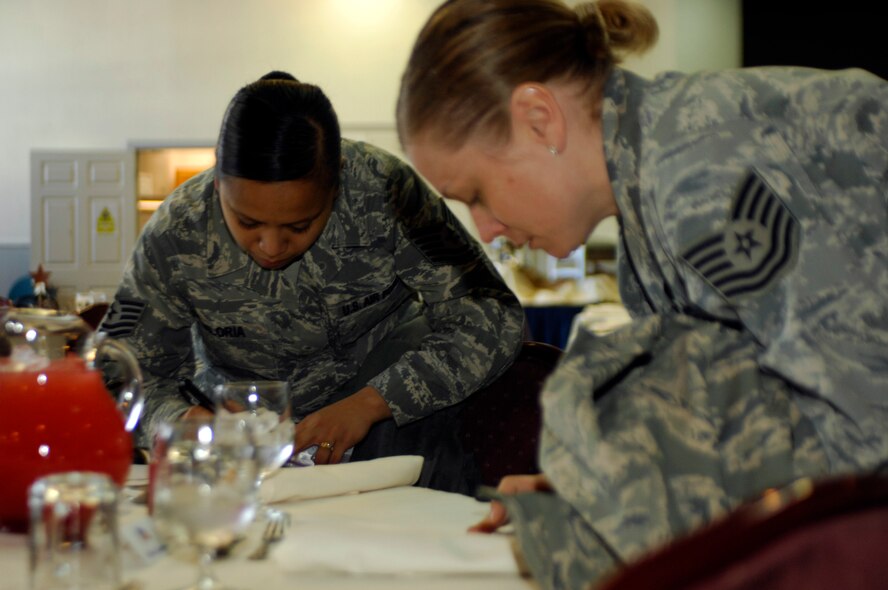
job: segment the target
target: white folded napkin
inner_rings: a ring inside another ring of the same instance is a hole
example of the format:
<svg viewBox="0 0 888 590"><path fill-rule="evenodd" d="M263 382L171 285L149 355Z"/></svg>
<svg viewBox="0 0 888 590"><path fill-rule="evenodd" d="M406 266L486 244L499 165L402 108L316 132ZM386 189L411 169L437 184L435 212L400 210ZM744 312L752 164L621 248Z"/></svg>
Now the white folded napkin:
<svg viewBox="0 0 888 590"><path fill-rule="evenodd" d="M464 532L415 529L364 522L323 522L301 523L297 522L290 529L273 556L283 570L289 572L333 572L353 574L396 575L519 574L519 569L513 552L511 538L507 536Z"/></svg>
<svg viewBox="0 0 888 590"><path fill-rule="evenodd" d="M469 533L467 528L482 518L488 511L488 505L466 496L413 487L391 489L328 500L326 504L303 504L291 511L293 519L286 536L273 550L272 557L284 572L402 575L520 574L520 570L514 554L512 535Z"/></svg>
<svg viewBox="0 0 888 590"><path fill-rule="evenodd" d="M131 487L147 486L149 479L149 465L134 464L130 466L126 480L125 485Z"/></svg>
<svg viewBox="0 0 888 590"><path fill-rule="evenodd" d="M262 484L261 493L263 501L270 503L325 497L389 488L399 486L411 486L418 480L423 464L423 456L404 455L341 464L286 468L280 470Z"/></svg>

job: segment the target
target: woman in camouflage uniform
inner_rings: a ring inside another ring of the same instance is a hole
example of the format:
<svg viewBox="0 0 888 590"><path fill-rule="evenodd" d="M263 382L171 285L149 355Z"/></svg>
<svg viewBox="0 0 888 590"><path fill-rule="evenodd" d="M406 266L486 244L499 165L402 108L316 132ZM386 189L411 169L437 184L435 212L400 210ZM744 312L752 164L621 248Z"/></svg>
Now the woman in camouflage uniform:
<svg viewBox="0 0 888 590"><path fill-rule="evenodd" d="M290 381L293 415L301 419L296 430L296 451L320 444L315 462L336 463L354 446L353 460L408 453L426 456L420 485L472 492L472 468L462 453L453 420L459 402L504 371L516 354L523 330L523 312L482 251L437 196L399 159L373 146L341 139L335 111L321 89L274 71L240 90L228 105L216 150L216 166L181 185L160 207L143 230L102 330L132 345L145 372L146 408L142 445L158 422L204 411L177 394L177 379L193 379L206 391L225 380L262 379Z"/></svg>
<svg viewBox="0 0 888 590"><path fill-rule="evenodd" d="M656 22L646 8L616 0L582 4L572 9L557 0L450 0L435 12L419 35L402 80L397 116L402 143L419 171L445 196L468 204L483 240L500 236L562 257L582 244L602 218L616 214L620 224L618 254L620 295L635 321L611 336L597 337L583 325L543 392L544 421L540 452L543 476L504 479L501 496L533 573L546 588L582 588L644 552L717 517L763 490L795 479L876 469L888 456L888 162L888 83L863 71L826 72L799 68L770 68L689 74L667 73L648 81L618 66L621 55L647 49L657 38ZM504 522L504 506L495 502L490 518L477 528L490 531Z"/></svg>

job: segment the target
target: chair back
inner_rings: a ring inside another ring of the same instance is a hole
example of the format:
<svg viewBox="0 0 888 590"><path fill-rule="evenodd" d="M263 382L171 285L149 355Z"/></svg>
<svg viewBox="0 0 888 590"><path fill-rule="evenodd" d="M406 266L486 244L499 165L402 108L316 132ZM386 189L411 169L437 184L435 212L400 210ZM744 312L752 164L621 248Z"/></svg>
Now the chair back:
<svg viewBox="0 0 888 590"><path fill-rule="evenodd" d="M525 341L522 345L516 360L499 378L467 398L460 419L460 435L464 448L474 457L483 485L496 486L504 475L538 473L538 446L541 424L540 392L546 379L556 366L562 353L561 349L546 343Z"/></svg>
<svg viewBox="0 0 888 590"><path fill-rule="evenodd" d="M840 476L820 481L801 479L783 488L768 490L759 498L741 505L722 519L687 535L631 563L597 586L597 590L641 590L651 588L662 590L831 590L850 588L856 590L880 590L888 587L888 564L885 560L885 550L888 545L888 476L873 474Z"/></svg>

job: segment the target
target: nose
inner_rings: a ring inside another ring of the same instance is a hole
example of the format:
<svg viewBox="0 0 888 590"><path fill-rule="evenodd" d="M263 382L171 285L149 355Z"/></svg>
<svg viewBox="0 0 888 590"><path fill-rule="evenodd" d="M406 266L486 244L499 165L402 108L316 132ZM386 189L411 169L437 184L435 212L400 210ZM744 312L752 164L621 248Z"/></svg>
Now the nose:
<svg viewBox="0 0 888 590"><path fill-rule="evenodd" d="M487 243L491 242L495 238L501 235L506 231L507 227L495 218L488 212L479 208L471 208L470 212L477 229L482 240Z"/></svg>
<svg viewBox="0 0 888 590"><path fill-rule="evenodd" d="M272 230L261 233L258 244L258 248L263 255L273 259L280 257L285 253L288 245L286 239L279 231Z"/></svg>

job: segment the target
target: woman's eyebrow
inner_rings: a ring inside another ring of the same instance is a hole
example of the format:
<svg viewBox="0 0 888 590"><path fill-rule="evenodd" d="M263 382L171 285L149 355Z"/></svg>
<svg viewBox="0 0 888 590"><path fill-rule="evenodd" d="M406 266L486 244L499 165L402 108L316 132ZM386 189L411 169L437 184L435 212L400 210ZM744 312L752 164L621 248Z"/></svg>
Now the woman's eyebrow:
<svg viewBox="0 0 888 590"><path fill-rule="evenodd" d="M295 221L288 222L284 225L293 225L310 223L320 217L324 212L325 208L321 208L318 212L314 214Z"/></svg>
<svg viewBox="0 0 888 590"><path fill-rule="evenodd" d="M323 213L323 208L322 210L314 214L295 220L282 223L279 225L296 225L309 223L315 220ZM229 209L242 221L252 223L266 223L266 222L252 217L240 211L236 207L229 205Z"/></svg>

